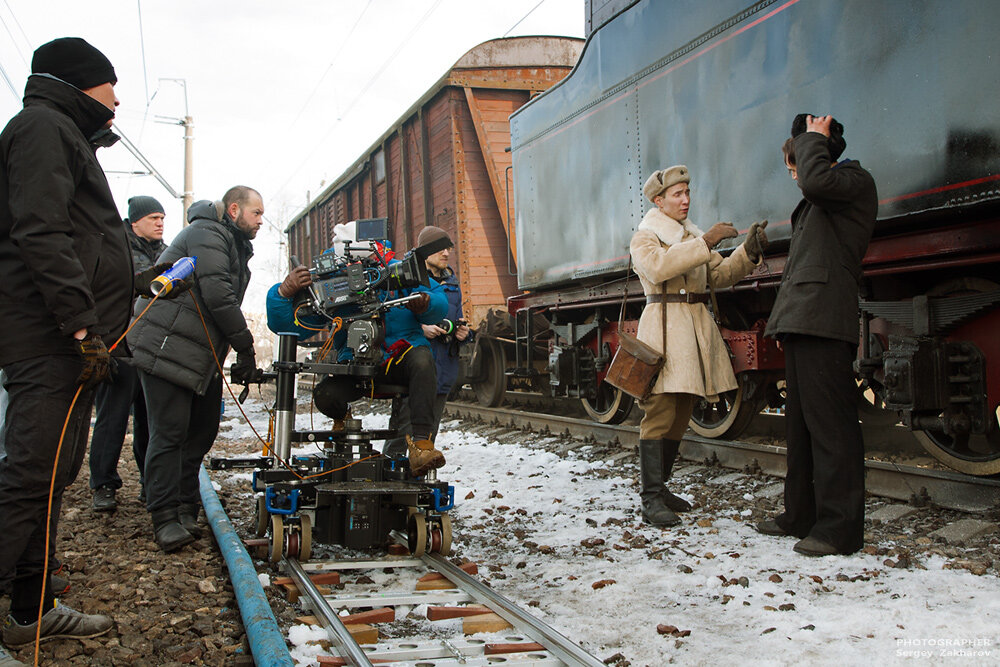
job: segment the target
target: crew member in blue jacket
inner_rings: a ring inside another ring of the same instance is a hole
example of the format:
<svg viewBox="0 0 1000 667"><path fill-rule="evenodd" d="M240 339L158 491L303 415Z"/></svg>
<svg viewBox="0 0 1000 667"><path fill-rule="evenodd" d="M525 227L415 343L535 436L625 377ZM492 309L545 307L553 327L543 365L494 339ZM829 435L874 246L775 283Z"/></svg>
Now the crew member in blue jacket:
<svg viewBox="0 0 1000 667"><path fill-rule="evenodd" d="M431 280L433 292L443 292L448 300L448 311L445 319L434 324L422 324L423 333L430 343L436 365L437 383L433 414L432 439L436 441L441 419L448 396L458 379L459 371L458 345L470 339L471 331L463 316L461 291L458 278L449 265L450 249L454 245L447 233L439 227L429 226L421 231L417 243L418 247L445 239L449 246L427 257L425 261ZM385 453L391 456L403 448L405 435L413 432L407 400L393 399L389 428L396 430L400 437L388 444Z"/></svg>
<svg viewBox="0 0 1000 667"><path fill-rule="evenodd" d="M404 307L389 308L384 318L385 330L382 366L374 381L376 394L380 385L402 385L408 387L407 401L412 417L412 435L405 436L412 476L418 476L444 465L445 457L433 445L435 387L437 382L433 354L421 325L438 323L447 315L448 301L443 291L432 291L429 287L419 286L413 289L399 290L392 298L403 297L415 292L426 296L410 302ZM316 334L329 321L316 317L298 318L295 313L300 293L313 282L306 266L296 266L282 282L271 287L267 297L268 328L275 333L295 332L302 341ZM347 376L327 376L316 386L313 397L317 409L335 420L344 420L351 402L365 395L354 378ZM346 335L343 329L333 337L338 360L345 361L351 357L351 351L344 346Z"/></svg>

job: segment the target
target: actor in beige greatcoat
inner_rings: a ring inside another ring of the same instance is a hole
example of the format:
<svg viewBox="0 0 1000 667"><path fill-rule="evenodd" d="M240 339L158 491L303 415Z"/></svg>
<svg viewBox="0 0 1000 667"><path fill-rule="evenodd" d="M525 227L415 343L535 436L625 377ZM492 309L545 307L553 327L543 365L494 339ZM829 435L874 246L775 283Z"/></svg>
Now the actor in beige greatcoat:
<svg viewBox="0 0 1000 667"><path fill-rule="evenodd" d="M690 505L665 488L694 404L702 398L717 402L719 394L738 387L726 346L709 309L709 273L713 288L730 287L753 269L767 241L763 229L767 222L753 224L745 242L725 258L711 249L722 240L739 235L731 223L718 223L704 234L686 217L690 203L689 174L687 167L679 165L655 172L644 185L644 193L655 205L644 217L630 242L630 254L647 300L638 325L638 339L664 354L666 361L649 398L639 403L646 413L640 425L641 494L644 520L656 525L672 525L680 522L675 512L690 509ZM666 343L664 351L663 308L666 308Z"/></svg>

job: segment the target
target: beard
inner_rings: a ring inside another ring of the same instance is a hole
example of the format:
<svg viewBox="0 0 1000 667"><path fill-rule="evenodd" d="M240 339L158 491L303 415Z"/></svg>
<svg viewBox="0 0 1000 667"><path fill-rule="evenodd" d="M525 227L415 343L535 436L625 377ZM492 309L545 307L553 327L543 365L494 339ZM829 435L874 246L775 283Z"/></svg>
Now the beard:
<svg viewBox="0 0 1000 667"><path fill-rule="evenodd" d="M237 228L244 232L251 240L255 238L260 227L256 227L246 219L242 210L235 221Z"/></svg>

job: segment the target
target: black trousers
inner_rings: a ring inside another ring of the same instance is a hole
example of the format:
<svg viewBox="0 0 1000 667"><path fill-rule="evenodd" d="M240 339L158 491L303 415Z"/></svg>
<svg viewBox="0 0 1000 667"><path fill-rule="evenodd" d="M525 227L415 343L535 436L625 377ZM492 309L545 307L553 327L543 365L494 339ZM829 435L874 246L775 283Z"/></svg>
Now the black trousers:
<svg viewBox="0 0 1000 667"><path fill-rule="evenodd" d="M76 380L82 368L82 360L74 355L56 355L29 359L7 364L4 369L6 376L5 386L9 397L6 413L5 446L7 455L0 460L0 551L0 590L12 583L16 593L18 582L39 577L46 560L45 543L49 536L49 556L54 555L58 522L64 490L75 480L81 468L86 451L94 394L93 390L81 391L66 426L57 466L53 470L63 425L78 386ZM46 525L49 488L54 475L54 485L51 517Z"/></svg>
<svg viewBox="0 0 1000 667"><path fill-rule="evenodd" d="M411 419L408 397L396 397L392 401L389 423L387 428L396 430L400 439L405 435L413 435L413 428ZM436 394L433 406L433 421L430 435L432 441L436 441L448 394Z"/></svg>
<svg viewBox="0 0 1000 667"><path fill-rule="evenodd" d="M139 369L138 373L145 397L150 435L145 460L145 484L147 508L150 512L177 508L181 504L200 503L199 482L199 471L203 458L210 451L218 432L220 419L222 380L217 374L202 395Z"/></svg>
<svg viewBox="0 0 1000 667"><path fill-rule="evenodd" d="M122 481L117 471L121 451L127 430L130 410L133 416L133 435L132 450L142 480L148 440L148 428L144 397L137 370L132 366L119 361L117 374L113 382L100 385L96 391L95 406L96 417L92 435L89 459L91 489L109 485L116 490L122 487Z"/></svg>
<svg viewBox="0 0 1000 667"><path fill-rule="evenodd" d="M412 346L401 359L381 368L375 379L375 391L377 395L380 386L390 385L405 386L408 390L406 398L410 413L413 432L419 435L429 435L435 426L434 407L436 395L436 366L429 346ZM343 418L350 403L367 395L355 378L348 376L327 376L314 389L314 401L317 408L324 414L335 419Z"/></svg>
<svg viewBox="0 0 1000 667"><path fill-rule="evenodd" d="M789 336L784 342L787 390L785 409L787 448L787 472L784 495L785 511L775 519L785 531L800 537L811 535L832 545L844 554L859 550L863 543L864 501L864 444L857 411L857 387L852 366L857 347L843 341L795 334Z"/></svg>

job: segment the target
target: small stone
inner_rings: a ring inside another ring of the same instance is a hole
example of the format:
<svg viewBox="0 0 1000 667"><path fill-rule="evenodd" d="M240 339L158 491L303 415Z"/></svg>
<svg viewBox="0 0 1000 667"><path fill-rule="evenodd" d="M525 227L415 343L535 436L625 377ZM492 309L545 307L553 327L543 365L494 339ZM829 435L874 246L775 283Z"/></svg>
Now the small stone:
<svg viewBox="0 0 1000 667"><path fill-rule="evenodd" d="M790 611L795 610L795 605L791 603L786 603L779 605L778 609L781 611Z"/></svg>
<svg viewBox="0 0 1000 667"><path fill-rule="evenodd" d="M776 629L775 627L771 627L766 629L760 634L768 634L775 631Z"/></svg>
<svg viewBox="0 0 1000 667"><path fill-rule="evenodd" d="M689 574L693 572L692 568L685 564L680 564L677 569L681 572L687 574Z"/></svg>
<svg viewBox="0 0 1000 667"><path fill-rule="evenodd" d="M197 585L199 591L203 594L216 593L217 589L213 581L209 579L204 579L199 581Z"/></svg>
<svg viewBox="0 0 1000 667"><path fill-rule="evenodd" d="M775 583L781 583L783 580L781 576L779 574L775 573L775 574L770 575L769 580L770 582Z"/></svg>
<svg viewBox="0 0 1000 667"><path fill-rule="evenodd" d="M737 581L738 585L743 586L741 587L747 588L749 585L749 581L748 577L744 576L740 576Z"/></svg>
<svg viewBox="0 0 1000 667"><path fill-rule="evenodd" d="M607 586L612 585L616 583L616 581L612 579L603 579L598 581L597 581L592 584L592 588L596 590L601 589Z"/></svg>

